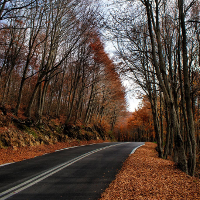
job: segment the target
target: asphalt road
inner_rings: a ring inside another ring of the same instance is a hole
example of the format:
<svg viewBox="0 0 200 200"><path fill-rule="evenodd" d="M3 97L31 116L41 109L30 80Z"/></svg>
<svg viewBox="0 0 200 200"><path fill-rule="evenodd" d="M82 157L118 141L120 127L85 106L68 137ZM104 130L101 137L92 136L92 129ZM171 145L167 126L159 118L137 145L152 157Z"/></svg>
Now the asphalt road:
<svg viewBox="0 0 200 200"><path fill-rule="evenodd" d="M108 186L111 181L114 180L115 176L125 160L135 148L143 144L140 142L134 142L124 143L104 143L77 147L65 149L41 156L4 166L0 166L0 200L8 199L29 200L55 200L59 199L68 200L96 200L100 198L101 194Z"/></svg>

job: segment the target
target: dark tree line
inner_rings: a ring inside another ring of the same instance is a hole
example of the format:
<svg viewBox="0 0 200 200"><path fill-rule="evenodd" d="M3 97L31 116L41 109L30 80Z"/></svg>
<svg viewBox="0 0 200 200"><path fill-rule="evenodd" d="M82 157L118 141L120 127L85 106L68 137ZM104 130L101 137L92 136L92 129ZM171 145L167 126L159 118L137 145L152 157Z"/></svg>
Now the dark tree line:
<svg viewBox="0 0 200 200"><path fill-rule="evenodd" d="M120 16L116 11L111 9L111 16L104 25L111 32L110 36L115 42L121 64L121 72L128 77L135 81L145 93L148 98L151 105L156 140L158 145L158 152L160 157L165 158L171 154L180 168L185 172L193 176L195 171L197 156L199 149L199 97L199 93L200 85L199 81L200 71L200 49L199 34L200 28L199 17L200 6L198 1L190 1L186 3L182 0L173 2L141 0L142 1L121 1L121 5ZM119 9L120 1L118 1L117 8ZM168 126L163 126L164 120Z"/></svg>

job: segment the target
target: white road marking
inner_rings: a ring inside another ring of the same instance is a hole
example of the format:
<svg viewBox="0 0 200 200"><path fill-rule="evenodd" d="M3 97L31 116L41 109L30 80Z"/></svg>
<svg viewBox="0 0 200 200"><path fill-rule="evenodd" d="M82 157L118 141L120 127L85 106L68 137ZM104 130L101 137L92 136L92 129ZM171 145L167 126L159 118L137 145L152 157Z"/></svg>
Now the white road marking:
<svg viewBox="0 0 200 200"><path fill-rule="evenodd" d="M72 146L74 147L62 148L64 149L55 150L55 152L56 152L69 149L79 147L81 146ZM1 167L11 164L16 163L14 162L10 162L12 163L7 163L0 165L0 167ZM50 153L46 153L41 156L43 156L48 154ZM89 145L93 145L97 143L91 143L93 144L89 144ZM86 145L80 145L83 146L88 146ZM39 156L34 156L37 157ZM106 141L105 143L107 143ZM25 158L24 160L26 160ZM0 198L0 200L1 200L1 199Z"/></svg>
<svg viewBox="0 0 200 200"><path fill-rule="evenodd" d="M143 144L139 146L135 148L134 148L130 154L130 155L134 153L135 153L136 150L140 147L146 144Z"/></svg>
<svg viewBox="0 0 200 200"><path fill-rule="evenodd" d="M4 200L16 194L37 183L54 174L69 166L78 161L90 155L102 150L115 146L123 144L124 143L120 143L120 144L111 145L94 150L77 157L69 161L59 165L53 168L42 173L41 174L26 181L1 193L0 194L0 200Z"/></svg>
<svg viewBox="0 0 200 200"><path fill-rule="evenodd" d="M12 163L7 163L0 165L0 167L2 167L13 163L15 162L10 162Z"/></svg>

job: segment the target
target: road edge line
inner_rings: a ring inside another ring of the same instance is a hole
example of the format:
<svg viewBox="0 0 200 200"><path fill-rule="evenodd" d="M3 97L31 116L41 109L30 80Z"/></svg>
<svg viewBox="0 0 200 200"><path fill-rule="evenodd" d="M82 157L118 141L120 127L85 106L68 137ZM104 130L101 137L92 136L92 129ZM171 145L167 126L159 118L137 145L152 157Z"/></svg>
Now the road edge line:
<svg viewBox="0 0 200 200"><path fill-rule="evenodd" d="M22 191L43 180L56 173L80 160L93 154L102 150L119 145L123 144L122 143L118 143L116 144L110 145L96 149L93 150L72 159L66 162L56 166L50 169L43 172L36 176L31 178L26 181L19 184L0 193L0 200L4 200Z"/></svg>
<svg viewBox="0 0 200 200"><path fill-rule="evenodd" d="M135 148L134 148L130 154L130 155L134 154L137 149L142 146L146 144L143 144L139 146Z"/></svg>

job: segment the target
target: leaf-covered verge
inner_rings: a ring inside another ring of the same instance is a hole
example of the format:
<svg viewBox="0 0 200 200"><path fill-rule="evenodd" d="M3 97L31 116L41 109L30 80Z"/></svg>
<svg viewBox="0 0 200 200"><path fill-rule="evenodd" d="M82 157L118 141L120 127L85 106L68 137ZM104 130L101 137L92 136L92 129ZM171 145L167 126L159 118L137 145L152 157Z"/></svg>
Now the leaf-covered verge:
<svg viewBox="0 0 200 200"><path fill-rule="evenodd" d="M109 186L102 195L102 198L99 200L114 200L118 199L125 200L168 200L172 199L181 200L181 199L194 200L200 199L200 179L186 175L185 173L178 169L174 162L166 160L159 158L155 149L157 144L147 142L126 160L121 170L117 175L116 178Z"/></svg>

